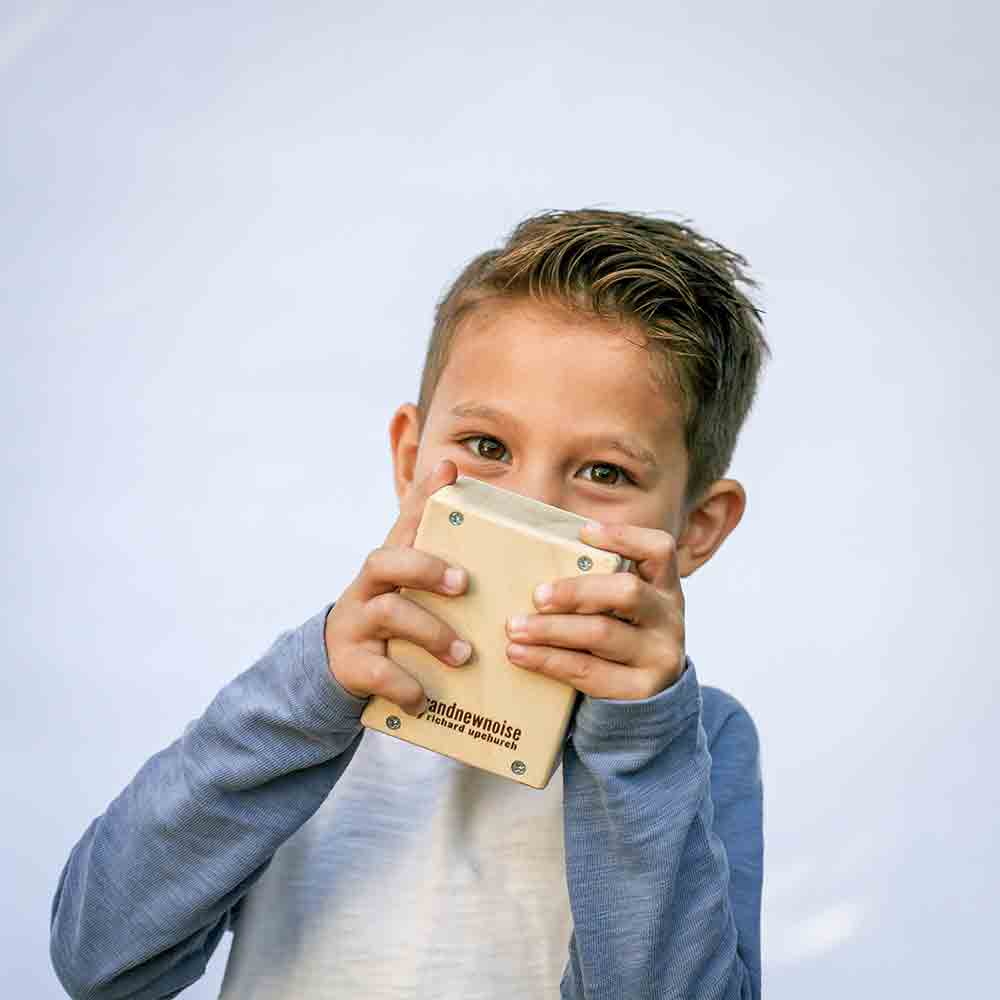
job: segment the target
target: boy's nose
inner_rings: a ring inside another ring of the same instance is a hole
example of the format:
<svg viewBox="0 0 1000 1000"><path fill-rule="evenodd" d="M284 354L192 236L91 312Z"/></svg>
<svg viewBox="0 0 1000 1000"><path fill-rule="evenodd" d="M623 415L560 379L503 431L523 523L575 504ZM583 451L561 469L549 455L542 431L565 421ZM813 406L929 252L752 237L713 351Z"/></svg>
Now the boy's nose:
<svg viewBox="0 0 1000 1000"><path fill-rule="evenodd" d="M505 477L502 484L503 488L518 494L547 504L565 509L562 485L548 476L543 475L531 476L522 475L518 477Z"/></svg>

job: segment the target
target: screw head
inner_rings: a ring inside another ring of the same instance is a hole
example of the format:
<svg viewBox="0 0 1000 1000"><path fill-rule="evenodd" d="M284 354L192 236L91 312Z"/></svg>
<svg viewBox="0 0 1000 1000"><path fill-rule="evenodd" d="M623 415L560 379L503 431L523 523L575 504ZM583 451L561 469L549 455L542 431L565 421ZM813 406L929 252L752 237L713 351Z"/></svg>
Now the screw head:
<svg viewBox="0 0 1000 1000"><path fill-rule="evenodd" d="M514 774L519 776L524 774L527 770L526 765L522 760L515 760L511 765L511 769Z"/></svg>
<svg viewBox="0 0 1000 1000"><path fill-rule="evenodd" d="M577 563L578 566L581 571L587 571L593 567L593 561L588 555L583 555L578 558Z"/></svg>
<svg viewBox="0 0 1000 1000"><path fill-rule="evenodd" d="M401 720L396 715L391 715L386 718L386 725L388 729L395 731L401 729Z"/></svg>
<svg viewBox="0 0 1000 1000"><path fill-rule="evenodd" d="M464 520L463 514L458 511L452 511L449 516L449 520L451 524L457 526L462 524Z"/></svg>

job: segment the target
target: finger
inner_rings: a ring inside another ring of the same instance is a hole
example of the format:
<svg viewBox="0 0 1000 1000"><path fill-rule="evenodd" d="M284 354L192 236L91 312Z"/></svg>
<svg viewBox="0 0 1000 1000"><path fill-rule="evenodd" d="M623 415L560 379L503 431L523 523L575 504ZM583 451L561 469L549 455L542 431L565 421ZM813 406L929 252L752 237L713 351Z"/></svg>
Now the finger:
<svg viewBox="0 0 1000 1000"><path fill-rule="evenodd" d="M406 639L422 647L447 665L458 666L467 661L472 651L472 645L441 619L402 594L392 592L379 595L362 605L360 640L372 638L383 640L394 638Z"/></svg>
<svg viewBox="0 0 1000 1000"><path fill-rule="evenodd" d="M662 530L626 524L602 522L587 522L581 529L581 540L600 548L617 553L633 561L638 576L661 590L681 589L676 557L676 541L670 533Z"/></svg>
<svg viewBox="0 0 1000 1000"><path fill-rule="evenodd" d="M458 476L457 466L450 460L444 459L439 461L422 481L411 485L400 504L400 514L384 542L388 546L412 546L419 526L427 498L443 486L453 484Z"/></svg>
<svg viewBox="0 0 1000 1000"><path fill-rule="evenodd" d="M569 615L547 614L543 615L519 616L524 619L523 625L516 624L517 618L508 623L507 634L512 642L587 651L606 660L624 664L637 662L642 635L639 628L605 615Z"/></svg>
<svg viewBox="0 0 1000 1000"><path fill-rule="evenodd" d="M664 688L665 680L657 673L610 662L587 653L541 646L517 646L508 646L507 655L511 663L518 668L536 672L568 684L587 695L601 699L634 700L652 697Z"/></svg>
<svg viewBox="0 0 1000 1000"><path fill-rule="evenodd" d="M572 612L580 614L596 614L609 613L633 623L658 624L664 617L665 594L634 574L620 572L609 574L605 573L558 579L548 583L549 590L545 590L545 584L538 586L533 595L536 609L546 612Z"/></svg>
<svg viewBox="0 0 1000 1000"><path fill-rule="evenodd" d="M355 595L361 600L366 601L378 595L404 587L452 596L463 593L468 585L468 572L463 568L422 550L406 547L397 546L375 549L369 554L356 581Z"/></svg>
<svg viewBox="0 0 1000 1000"><path fill-rule="evenodd" d="M351 657L350 671L352 679L351 687L357 686L367 694L381 695L411 715L418 715L425 710L427 702L424 691L420 683L393 660L356 646ZM359 698L365 695L355 694Z"/></svg>

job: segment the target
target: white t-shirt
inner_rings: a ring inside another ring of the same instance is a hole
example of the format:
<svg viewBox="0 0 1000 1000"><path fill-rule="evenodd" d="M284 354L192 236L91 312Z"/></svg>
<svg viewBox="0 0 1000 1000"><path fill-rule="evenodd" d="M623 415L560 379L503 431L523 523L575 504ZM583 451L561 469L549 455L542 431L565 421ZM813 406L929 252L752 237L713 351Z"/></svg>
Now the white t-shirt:
<svg viewBox="0 0 1000 1000"><path fill-rule="evenodd" d="M287 1000L299 997L487 1000L558 997L572 926L565 872L561 767L544 790L533 789L371 730L366 732L351 763L319 810L278 849L270 866L247 895L236 929L220 997L224 1000Z"/></svg>

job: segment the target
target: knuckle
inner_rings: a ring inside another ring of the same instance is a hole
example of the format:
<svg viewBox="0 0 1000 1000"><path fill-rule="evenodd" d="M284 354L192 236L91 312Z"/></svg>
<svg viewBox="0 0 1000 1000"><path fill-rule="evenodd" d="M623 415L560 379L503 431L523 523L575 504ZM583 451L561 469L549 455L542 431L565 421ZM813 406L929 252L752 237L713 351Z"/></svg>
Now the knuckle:
<svg viewBox="0 0 1000 1000"><path fill-rule="evenodd" d="M397 596L392 591L374 596L367 603L367 607L370 621L374 624L385 626L390 620L396 604Z"/></svg>
<svg viewBox="0 0 1000 1000"><path fill-rule="evenodd" d="M570 675L577 681L586 681L592 676L592 661L587 657L571 657L568 664Z"/></svg>
<svg viewBox="0 0 1000 1000"><path fill-rule="evenodd" d="M377 573L379 565L383 557L384 547L379 547L368 553L363 564L362 571L368 575L373 575Z"/></svg>
<svg viewBox="0 0 1000 1000"><path fill-rule="evenodd" d="M369 663L368 668L368 682L370 689L374 692L380 692L387 683L390 677L390 668L388 662L382 659L376 659Z"/></svg>
<svg viewBox="0 0 1000 1000"><path fill-rule="evenodd" d="M605 615L595 616L591 627L593 640L597 643L604 643L611 639L614 630L613 623L610 618Z"/></svg>

